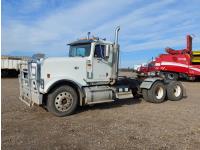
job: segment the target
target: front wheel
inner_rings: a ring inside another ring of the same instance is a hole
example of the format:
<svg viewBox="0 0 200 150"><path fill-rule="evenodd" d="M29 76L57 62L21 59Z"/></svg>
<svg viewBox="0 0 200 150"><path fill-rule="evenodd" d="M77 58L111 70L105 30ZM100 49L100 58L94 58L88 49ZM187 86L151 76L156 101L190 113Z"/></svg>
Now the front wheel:
<svg viewBox="0 0 200 150"><path fill-rule="evenodd" d="M47 106L48 111L52 113L57 116L61 117L65 116L70 115L74 112L77 106L78 102L78 97L76 91L70 86L65 85L57 88L48 95Z"/></svg>

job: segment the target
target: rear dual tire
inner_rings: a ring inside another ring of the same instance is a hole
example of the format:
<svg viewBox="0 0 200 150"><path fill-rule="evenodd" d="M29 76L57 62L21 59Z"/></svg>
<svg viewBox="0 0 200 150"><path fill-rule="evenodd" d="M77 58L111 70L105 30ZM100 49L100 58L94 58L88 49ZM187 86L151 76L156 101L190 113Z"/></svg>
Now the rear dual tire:
<svg viewBox="0 0 200 150"><path fill-rule="evenodd" d="M172 101L178 101L182 99L183 97L183 91L184 89L182 84L180 83L182 82L173 81L171 82L167 85L167 98Z"/></svg>
<svg viewBox="0 0 200 150"><path fill-rule="evenodd" d="M156 82L155 82L149 90L147 89L143 89L142 92L144 100L145 100L152 103L161 103L165 100L166 94L166 90L165 86L162 82L158 81Z"/></svg>
<svg viewBox="0 0 200 150"><path fill-rule="evenodd" d="M144 89L143 88L142 93L144 100L153 103L160 103L164 102L166 98L167 98L172 101L177 101L182 99L183 97L183 90L184 90L183 86L180 82L174 81L170 82L166 87L162 82L158 81L154 83L150 89Z"/></svg>

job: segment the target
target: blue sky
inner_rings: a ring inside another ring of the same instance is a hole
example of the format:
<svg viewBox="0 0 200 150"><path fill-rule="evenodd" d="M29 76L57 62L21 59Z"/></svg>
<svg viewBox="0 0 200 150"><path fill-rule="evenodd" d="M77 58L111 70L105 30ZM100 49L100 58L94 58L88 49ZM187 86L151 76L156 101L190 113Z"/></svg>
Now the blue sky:
<svg viewBox="0 0 200 150"><path fill-rule="evenodd" d="M2 0L2 55L31 55L39 52L44 53L48 56L66 56L68 53L68 48L66 44L81 37L85 37L88 31L89 31L94 35L113 41L114 33L114 28L119 25L121 26L119 42L120 42L121 54L120 67L131 67L135 64L139 64L148 61L159 54L164 52L164 47L171 47L176 49L185 48L185 36L188 34L194 34L193 49L200 49L200 0L149 0L80 0L7 0Z"/></svg>

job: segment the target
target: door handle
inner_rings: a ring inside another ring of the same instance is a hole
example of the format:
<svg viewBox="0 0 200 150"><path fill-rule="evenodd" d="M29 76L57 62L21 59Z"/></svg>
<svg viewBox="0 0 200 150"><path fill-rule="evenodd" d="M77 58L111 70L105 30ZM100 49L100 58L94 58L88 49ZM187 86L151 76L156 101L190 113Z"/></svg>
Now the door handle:
<svg viewBox="0 0 200 150"><path fill-rule="evenodd" d="M76 70L80 68L77 66L74 67L75 71Z"/></svg>

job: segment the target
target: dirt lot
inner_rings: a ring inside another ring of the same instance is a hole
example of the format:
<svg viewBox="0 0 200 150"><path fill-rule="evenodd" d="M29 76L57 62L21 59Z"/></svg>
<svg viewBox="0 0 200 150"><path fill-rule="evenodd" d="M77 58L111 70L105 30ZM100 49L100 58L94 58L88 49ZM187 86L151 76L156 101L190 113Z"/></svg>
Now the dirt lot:
<svg viewBox="0 0 200 150"><path fill-rule="evenodd" d="M187 98L177 102L167 101L161 104L153 104L145 102L141 99L123 100L119 102L107 104L99 104L92 107L90 106L79 108L76 114L68 117L59 118L52 115L40 107L36 107L30 108L18 100L19 93L18 88L18 79L2 79L2 149L57 149L55 150L64 149L147 149L155 150L160 149L200 149L200 82L185 82L184 84L187 90L188 96Z"/></svg>

